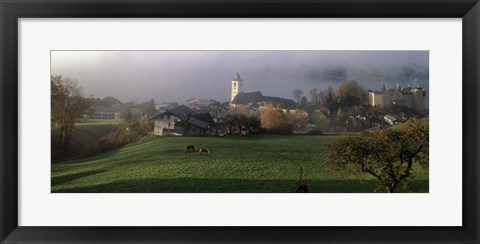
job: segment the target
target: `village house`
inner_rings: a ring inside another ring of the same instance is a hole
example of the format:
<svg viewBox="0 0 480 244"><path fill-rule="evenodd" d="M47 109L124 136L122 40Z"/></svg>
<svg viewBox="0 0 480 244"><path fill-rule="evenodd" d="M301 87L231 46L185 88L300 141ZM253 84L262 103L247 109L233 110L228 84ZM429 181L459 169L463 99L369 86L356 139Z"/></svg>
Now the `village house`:
<svg viewBox="0 0 480 244"><path fill-rule="evenodd" d="M385 122L386 122L390 125L392 126L400 123L400 120L399 120L395 117L392 115L388 115L388 114L384 116L384 118Z"/></svg>
<svg viewBox="0 0 480 244"><path fill-rule="evenodd" d="M89 118L94 119L120 119L121 115L121 108L117 107L95 107L95 109L92 115L89 116Z"/></svg>
<svg viewBox="0 0 480 244"><path fill-rule="evenodd" d="M210 135L210 132L211 126L214 122L212 116L208 113L202 113L200 114L192 114L188 117L186 125L180 126L179 130L183 131L184 136L185 135L193 135L197 136L204 135Z"/></svg>
<svg viewBox="0 0 480 244"><path fill-rule="evenodd" d="M169 135L181 136L182 135L207 135L211 132L209 130L210 125L214 122L212 116L208 113L194 114L190 108L184 105L180 105L180 106L167 110L164 112L152 117L152 120L154 120L154 135L162 136Z"/></svg>
<svg viewBox="0 0 480 244"><path fill-rule="evenodd" d="M158 136L169 135L174 135L174 128L175 124L186 120L189 113L191 112L189 108L184 105L182 105L169 110L167 109L159 114L152 117L151 119L154 120L154 135L160 135Z"/></svg>

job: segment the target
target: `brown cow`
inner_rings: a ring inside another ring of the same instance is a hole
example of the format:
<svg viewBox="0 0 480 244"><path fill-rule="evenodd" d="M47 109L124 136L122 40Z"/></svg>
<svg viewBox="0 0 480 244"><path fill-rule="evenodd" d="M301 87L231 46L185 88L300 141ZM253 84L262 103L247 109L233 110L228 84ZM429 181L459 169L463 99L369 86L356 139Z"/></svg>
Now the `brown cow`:
<svg viewBox="0 0 480 244"><path fill-rule="evenodd" d="M195 150L194 145L187 145L185 148L185 152L191 151L194 152Z"/></svg>
<svg viewBox="0 0 480 244"><path fill-rule="evenodd" d="M209 154L209 152L208 148L204 147L202 147L201 149L200 147L199 154L201 155L205 155Z"/></svg>

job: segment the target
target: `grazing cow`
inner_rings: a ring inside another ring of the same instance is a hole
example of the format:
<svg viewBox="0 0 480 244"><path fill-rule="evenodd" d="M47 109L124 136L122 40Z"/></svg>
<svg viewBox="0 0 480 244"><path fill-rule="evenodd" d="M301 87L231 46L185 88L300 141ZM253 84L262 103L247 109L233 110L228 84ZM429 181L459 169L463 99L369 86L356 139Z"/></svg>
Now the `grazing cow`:
<svg viewBox="0 0 480 244"><path fill-rule="evenodd" d="M195 150L194 145L187 145L185 148L185 152L191 151L194 152Z"/></svg>
<svg viewBox="0 0 480 244"><path fill-rule="evenodd" d="M303 184L299 185L295 188L295 193L308 193L308 189L307 185Z"/></svg>
<svg viewBox="0 0 480 244"><path fill-rule="evenodd" d="M204 147L202 147L201 149L200 147L199 154L201 155L205 155L209 154L209 152L208 148Z"/></svg>

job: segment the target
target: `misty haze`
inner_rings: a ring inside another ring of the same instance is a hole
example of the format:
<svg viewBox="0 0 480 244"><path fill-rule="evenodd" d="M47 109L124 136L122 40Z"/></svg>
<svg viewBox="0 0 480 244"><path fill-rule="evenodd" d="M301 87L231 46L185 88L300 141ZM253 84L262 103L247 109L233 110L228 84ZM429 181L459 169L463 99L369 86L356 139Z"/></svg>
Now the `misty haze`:
<svg viewBox="0 0 480 244"><path fill-rule="evenodd" d="M397 83L404 87L420 85L429 91L429 60L428 51L51 51L51 74L77 79L85 95L92 95L97 98L112 96L123 102L135 100L139 102L147 101L153 98L157 103L168 102L184 103L191 98L211 98L221 102L228 101L230 97L230 82L238 69L241 73L245 91L263 91L264 95L294 98L291 91L298 88L307 91L313 88L323 89L331 84L335 89L343 80L355 80L366 89L379 89L384 81L389 88L394 88Z"/></svg>

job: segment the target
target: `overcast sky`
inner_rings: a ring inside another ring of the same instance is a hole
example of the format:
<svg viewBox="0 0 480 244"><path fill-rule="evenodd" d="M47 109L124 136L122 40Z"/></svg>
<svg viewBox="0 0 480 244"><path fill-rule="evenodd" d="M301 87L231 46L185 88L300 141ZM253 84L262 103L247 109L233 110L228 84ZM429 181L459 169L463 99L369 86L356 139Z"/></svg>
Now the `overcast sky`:
<svg viewBox="0 0 480 244"><path fill-rule="evenodd" d="M332 71L345 70L346 78L358 80L365 89L380 89L383 81L390 87L394 87L396 83L414 86L418 84L428 90L429 51L51 51L51 74L76 79L83 90L84 95L92 95L98 98L112 96L124 102L135 100L142 102L153 98L157 103L174 101L183 103L190 98L212 98L223 102L230 99L231 81L238 69L244 82L242 90L246 92L261 91L264 95L285 97L293 99L292 91L300 87L306 95L311 88L323 89L330 85L337 86L342 82L331 77Z"/></svg>

